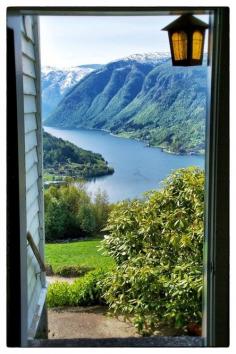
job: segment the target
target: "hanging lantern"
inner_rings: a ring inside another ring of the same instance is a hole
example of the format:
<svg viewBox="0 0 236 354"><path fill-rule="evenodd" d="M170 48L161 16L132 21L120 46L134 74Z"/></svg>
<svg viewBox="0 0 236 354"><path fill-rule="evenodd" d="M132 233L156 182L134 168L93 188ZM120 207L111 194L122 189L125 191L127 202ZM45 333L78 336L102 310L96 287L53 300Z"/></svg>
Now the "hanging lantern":
<svg viewBox="0 0 236 354"><path fill-rule="evenodd" d="M202 64L204 44L205 31L208 27L208 25L190 14L185 14L180 17L161 30L168 31L171 53L173 66L189 66L200 65Z"/></svg>

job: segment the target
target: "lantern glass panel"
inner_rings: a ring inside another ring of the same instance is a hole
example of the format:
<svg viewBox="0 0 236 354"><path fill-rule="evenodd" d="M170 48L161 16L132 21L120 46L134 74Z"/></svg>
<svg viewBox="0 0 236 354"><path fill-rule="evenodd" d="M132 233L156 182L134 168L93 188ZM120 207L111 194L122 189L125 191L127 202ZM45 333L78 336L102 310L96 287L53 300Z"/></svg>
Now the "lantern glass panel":
<svg viewBox="0 0 236 354"><path fill-rule="evenodd" d="M172 40L173 48L174 58L176 61L181 60L186 60L187 58L187 35L184 31L181 31L173 33L171 38Z"/></svg>
<svg viewBox="0 0 236 354"><path fill-rule="evenodd" d="M193 33L192 54L192 59L199 60L201 59L202 48L203 44L203 35L200 31L196 31Z"/></svg>

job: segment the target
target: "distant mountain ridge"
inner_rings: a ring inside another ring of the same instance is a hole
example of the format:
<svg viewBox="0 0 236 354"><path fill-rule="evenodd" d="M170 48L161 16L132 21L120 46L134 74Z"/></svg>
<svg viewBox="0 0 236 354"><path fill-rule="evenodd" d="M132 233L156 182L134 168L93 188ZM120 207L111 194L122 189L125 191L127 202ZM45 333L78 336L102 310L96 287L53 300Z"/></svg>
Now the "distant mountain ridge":
<svg viewBox="0 0 236 354"><path fill-rule="evenodd" d="M42 67L41 72L41 79L42 101L42 112L43 120L45 120L50 113L54 110L56 106L62 98L65 93L85 76L91 72L101 67L101 64L93 64L89 65L85 65L68 67L57 68L59 67L46 66Z"/></svg>
<svg viewBox="0 0 236 354"><path fill-rule="evenodd" d="M158 64L162 63L170 59L170 54L167 52L149 52L147 53L142 53L132 54L128 56L124 57L114 61L115 62L122 60L129 61L133 61L133 60L141 63Z"/></svg>
<svg viewBox="0 0 236 354"><path fill-rule="evenodd" d="M70 89L59 103L55 110L48 118L45 123L46 125L64 128L88 128L103 129L122 136L144 140L148 145L159 146L171 152L180 153L200 153L204 152L205 140L206 100L207 90L207 65L196 67L172 67L170 57L165 53L145 53L133 55L111 62L86 76Z"/></svg>

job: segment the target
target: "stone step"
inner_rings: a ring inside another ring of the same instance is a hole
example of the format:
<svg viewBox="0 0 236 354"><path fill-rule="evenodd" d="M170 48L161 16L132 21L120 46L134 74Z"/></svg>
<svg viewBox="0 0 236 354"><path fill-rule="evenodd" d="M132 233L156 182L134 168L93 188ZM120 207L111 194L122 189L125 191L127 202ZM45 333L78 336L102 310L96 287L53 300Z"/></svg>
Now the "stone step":
<svg viewBox="0 0 236 354"><path fill-rule="evenodd" d="M126 338L115 338L93 339L89 338L77 339L36 339L28 342L29 347L203 347L203 338L201 337L182 336L178 337L158 336L153 336L149 337L133 338L132 337Z"/></svg>

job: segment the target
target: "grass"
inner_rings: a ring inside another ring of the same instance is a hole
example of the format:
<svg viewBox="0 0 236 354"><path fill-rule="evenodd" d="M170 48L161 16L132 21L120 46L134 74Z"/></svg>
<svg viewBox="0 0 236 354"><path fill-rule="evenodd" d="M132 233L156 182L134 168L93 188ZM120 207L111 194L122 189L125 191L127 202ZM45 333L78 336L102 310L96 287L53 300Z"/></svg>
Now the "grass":
<svg viewBox="0 0 236 354"><path fill-rule="evenodd" d="M47 244L45 246L45 253L46 263L51 265L55 273L60 267L67 266L73 266L90 267L93 269L100 269L98 268L110 269L113 267L114 263L113 259L108 256L104 256L102 251L99 251L98 248L100 247L101 239L91 239L93 240L80 241L76 242Z"/></svg>

